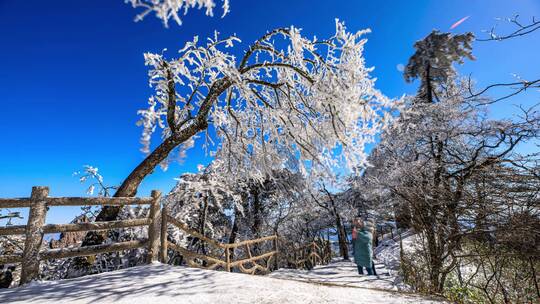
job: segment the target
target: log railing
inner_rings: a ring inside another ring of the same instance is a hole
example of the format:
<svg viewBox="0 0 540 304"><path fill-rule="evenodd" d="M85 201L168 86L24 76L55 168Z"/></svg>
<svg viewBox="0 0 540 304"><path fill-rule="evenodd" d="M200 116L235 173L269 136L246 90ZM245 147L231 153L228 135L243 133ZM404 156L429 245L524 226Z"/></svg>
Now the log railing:
<svg viewBox="0 0 540 304"><path fill-rule="evenodd" d="M45 187L33 187L31 198L0 199L0 209L9 208L30 208L27 225L19 225L0 227L0 236L13 235L25 235L24 250L18 254L0 255L0 264L21 263L21 285L36 279L39 274L39 265L41 260L88 256L111 252L147 247L147 263L160 260L164 263L168 263L168 249L180 254L188 266L209 269L219 269L227 271L237 271L250 274L265 274L282 266L310 269L316 265L329 263L331 256L330 242L319 239L298 248L275 235L233 243L222 243L205 236L168 214L166 208L160 209L160 191L152 191L151 197L145 198L128 197L114 198L97 197L93 198L73 197L48 197L49 189ZM45 224L46 214L50 206L125 206L128 205L150 205L148 218L142 218L101 222L90 222L70 224ZM81 247L74 247L43 250L42 246L44 234L56 233L95 231L134 227L148 225L148 239L143 239ZM208 250L202 253L187 249L167 239L168 225L172 225L189 236L208 245ZM288 265L282 265L284 261Z"/></svg>
<svg viewBox="0 0 540 304"><path fill-rule="evenodd" d="M206 254L195 252L169 241L164 238L161 239L161 250L160 255L162 262L167 263L167 251L169 248L179 253L184 259L188 266L209 269L219 269L227 271L238 269L239 272L251 274L264 274L271 271L272 264L272 260L277 258L279 252L277 246L277 236L273 235L256 239L233 243L222 243L209 238L190 228L186 225L168 214L164 207L162 214L162 235L165 235L168 228L167 225L170 224L187 234L208 244L210 248ZM266 242L272 242L272 250L253 256L253 246ZM244 254L240 257L234 254L235 250L240 251L241 248Z"/></svg>
<svg viewBox="0 0 540 304"><path fill-rule="evenodd" d="M330 263L331 257L331 248L329 240L320 239L316 239L311 242L299 247L289 244L290 250L287 257L288 266L299 269L310 269L317 265L321 265Z"/></svg>
<svg viewBox="0 0 540 304"><path fill-rule="evenodd" d="M148 249L147 262L157 261L158 257L160 239L159 235L160 201L161 192L153 190L150 198L141 198L129 197L113 198L97 197L93 198L73 197L48 197L49 187L33 187L31 198L0 199L0 209L7 208L30 208L27 224L23 225L0 227L0 236L11 235L25 235L24 248L22 254L0 255L0 264L16 263L20 262L22 266L20 284L25 284L38 277L40 260L55 259L84 256L92 256L97 254L127 250L144 247ZM114 221L68 224L50 224L44 225L48 208L52 206L92 206L102 206L150 205L149 218L144 218ZM137 226L148 226L148 239L130 241L82 247L41 250L44 234L51 233L78 232L135 227Z"/></svg>

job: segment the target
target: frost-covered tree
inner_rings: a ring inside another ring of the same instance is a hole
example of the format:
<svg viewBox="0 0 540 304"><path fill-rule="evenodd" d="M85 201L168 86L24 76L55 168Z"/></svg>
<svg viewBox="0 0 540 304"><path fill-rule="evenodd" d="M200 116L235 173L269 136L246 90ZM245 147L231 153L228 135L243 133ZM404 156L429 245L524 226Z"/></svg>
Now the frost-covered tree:
<svg viewBox="0 0 540 304"><path fill-rule="evenodd" d="M437 103L410 103L408 108L402 112L395 126L383 134L381 142L371 156L371 167L366 170L358 191L362 191L372 198L379 196L386 200L388 209L393 209L403 219L422 236L424 249L423 254L427 267L423 273L428 281L428 290L443 292L448 274L455 269L458 262L457 252L462 250L463 239L472 235L485 235L487 226L497 227L515 213L526 213L533 217L539 215L533 206L536 190L529 192L527 178L507 175L508 170L512 170L514 162L522 158L515 150L523 143L533 141L538 138L540 127L538 112L526 111L522 119L489 120L483 108L474 106L466 97L468 93L467 82L452 82L438 88L437 93L441 100ZM510 184L517 190L528 192L529 199L502 199L501 195ZM498 184L489 191L499 195L488 198L480 186L487 178ZM414 276L422 276L419 272Z"/></svg>
<svg viewBox="0 0 540 304"><path fill-rule="evenodd" d="M305 189L304 178L298 173L293 173L288 170L275 171L272 176L267 176L262 182L249 178L249 170L232 172L219 170L224 168L212 163L197 174L188 173L181 176L178 183L165 198L165 206L170 214L205 236L227 243L233 243L239 240L253 239L274 234L296 243L304 240L292 231L288 227L298 209L306 210L305 204L300 204ZM168 236L171 241L191 250L205 253L213 248L206 247L204 242L177 229L170 229ZM270 248L270 244L256 244L251 247L252 253L261 252ZM242 256L247 257L243 248L229 251L230 257ZM182 258L171 251L171 263L182 263ZM223 252L212 252L219 255Z"/></svg>
<svg viewBox="0 0 540 304"><path fill-rule="evenodd" d="M240 168L250 168L252 178L262 180L276 169L290 167L303 174L333 170L339 167L356 168L366 163L365 145L374 141L375 137L391 118L388 111L395 103L374 88L375 79L368 74L373 70L365 66L363 51L366 40L363 36L369 31L348 32L343 23L336 21L336 33L327 39L305 38L296 27L277 29L269 32L253 43L240 59L227 51L240 40L236 37L220 39L217 34L201 45L196 37L179 51L179 58L168 59L162 54L145 53L146 64L150 67L150 84L157 92L149 99L148 108L140 111L141 117L143 151L148 155L129 175L119 187L114 196L134 196L143 179L159 165L166 165L171 155L183 155L187 149L194 145L196 136L212 127L216 131L217 151L222 164L231 172ZM105 207L96 220L110 220L116 217L119 208ZM153 150L150 144L156 129L161 129L161 142Z"/></svg>
<svg viewBox="0 0 540 304"><path fill-rule="evenodd" d="M228 217L224 211L234 209L236 205L242 206L238 203L241 199L236 189L240 186L234 180L225 175L215 173L211 165L202 170L198 173L185 173L178 179L178 183L165 198L165 206L168 210L169 214L190 226L198 232L211 238L224 241L226 232L223 228L228 226ZM173 240L178 243L186 242L185 235L182 235L180 231L173 230ZM191 240L193 244L189 245L196 245L197 240Z"/></svg>
<svg viewBox="0 0 540 304"><path fill-rule="evenodd" d="M417 79L421 81L417 98L418 102L432 103L440 100L435 91L438 85L447 83L450 77L455 76L454 63L463 63L464 58L474 59L472 52L472 42L474 39L474 35L469 33L458 35L453 35L449 33L442 33L435 30L423 39L416 42L414 46L416 51L409 60L404 72L404 77L407 82L411 82Z"/></svg>
<svg viewBox="0 0 540 304"><path fill-rule="evenodd" d="M458 269L459 280L463 281L458 266L463 260L457 256L465 254L464 244L470 244L474 240L494 237L496 230L498 235L508 235L501 226L516 217L538 218L537 208L531 208L537 191L529 191L532 177L514 165L518 160L527 159L527 168L533 171L538 155L521 156L517 152L518 147L525 142L531 143L539 138L539 113L533 109L525 110L519 118L494 120L488 118L486 104L490 103L490 99L478 93L471 97L472 81L459 78L452 64L462 63L465 58L473 59L471 44L474 37L470 34L455 36L435 31L415 44L416 52L411 58L405 72L405 80L410 81L417 79L421 82L418 95L409 98L394 125L385 131L380 142L370 155L370 166L356 182L355 189L374 208L381 212L393 213L401 225L414 228L422 240L422 249L418 259L403 257L403 261L415 266L413 271L402 269L410 282L417 288L437 292L444 292L449 274ZM498 244L496 248L517 252L524 252L513 245ZM538 220L531 220L526 226L535 225ZM531 237L529 228L521 231ZM507 237L497 237L501 241ZM487 193L498 193L492 196Z"/></svg>
<svg viewBox="0 0 540 304"><path fill-rule="evenodd" d="M168 27L169 21L171 19L175 21L179 25L183 24L180 15L186 15L190 9L196 8L200 9L204 8L206 16L213 16L214 9L216 5L215 0L123 0L127 3L131 4L133 8L144 10L136 16L135 21L140 21L146 17L149 14L153 12L157 18L161 19L165 27ZM226 15L229 11L229 0L222 0L223 4L222 3L223 12L222 17Z"/></svg>

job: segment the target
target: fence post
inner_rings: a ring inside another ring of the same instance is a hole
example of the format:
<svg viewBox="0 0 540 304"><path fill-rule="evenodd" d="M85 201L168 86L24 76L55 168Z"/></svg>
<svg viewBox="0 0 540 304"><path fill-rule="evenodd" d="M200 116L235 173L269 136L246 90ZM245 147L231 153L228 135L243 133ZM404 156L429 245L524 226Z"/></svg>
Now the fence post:
<svg viewBox="0 0 540 304"><path fill-rule="evenodd" d="M331 258L331 252L330 241L326 240L324 240L324 252L325 252L324 256L325 262L323 263L328 264L330 262Z"/></svg>
<svg viewBox="0 0 540 304"><path fill-rule="evenodd" d="M150 209L149 217L151 220L148 230L148 248L147 263L157 262L158 258L160 239L159 235L160 229L159 222L158 220L160 216L160 202L161 192L157 190L152 190L151 195L153 199Z"/></svg>
<svg viewBox="0 0 540 304"><path fill-rule="evenodd" d="M45 198L48 196L49 191L48 187L33 187L31 195L32 203L30 208L28 220L25 233L25 243L23 253L21 276L20 281L20 285L25 284L37 278L39 274L39 253L43 238L44 233L42 228L44 224L47 210Z"/></svg>
<svg viewBox="0 0 540 304"><path fill-rule="evenodd" d="M226 265L226 271L228 272L232 271L231 270L230 263L231 265L230 256L230 250L228 246L226 246L225 249Z"/></svg>
<svg viewBox="0 0 540 304"><path fill-rule="evenodd" d="M278 260L280 256L279 248L278 243L278 237L276 234L276 238L274 240L274 251L276 251L275 258L274 266L275 270L278 270L279 268L279 262Z"/></svg>
<svg viewBox="0 0 540 304"><path fill-rule="evenodd" d="M161 217L161 228L160 239L161 243L160 252L160 258L162 263L167 263L168 253L167 227L167 208L164 206L161 211L162 212Z"/></svg>

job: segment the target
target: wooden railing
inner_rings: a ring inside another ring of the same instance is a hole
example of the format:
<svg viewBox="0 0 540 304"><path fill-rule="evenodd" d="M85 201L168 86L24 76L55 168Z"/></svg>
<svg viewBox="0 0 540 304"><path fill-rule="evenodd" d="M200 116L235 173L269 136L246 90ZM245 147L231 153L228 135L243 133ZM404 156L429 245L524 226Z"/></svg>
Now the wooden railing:
<svg viewBox="0 0 540 304"><path fill-rule="evenodd" d="M181 254L188 266L209 269L221 269L227 271L231 271L235 268L243 273L254 274L264 274L271 271L272 264L272 260L277 258L279 252L277 246L277 236L273 235L256 239L233 243L222 243L209 238L190 228L186 225L168 214L164 207L162 214L162 226L161 235L167 234L167 225L171 224L185 233L199 240L207 243L210 247L207 254L195 252L169 241L164 238L161 239L161 250L160 255L162 262L167 262L167 251L169 248ZM271 241L273 250L254 256L253 255L253 245ZM244 255L240 258L235 260L236 255L234 255L235 249L244 248Z"/></svg>
<svg viewBox="0 0 540 304"><path fill-rule="evenodd" d="M159 201L161 192L153 190L150 198L137 198L133 197L111 198L98 197L94 198L70 197L48 197L49 187L32 187L31 198L5 199L0 199L0 209L7 208L30 208L27 224L23 225L0 227L0 236L7 235L25 235L24 248L22 254L6 255L0 255L0 264L16 263L20 262L22 266L20 284L25 284L38 277L40 260L67 258L70 257L91 256L102 253L121 251L144 247L148 249L147 262L157 261L159 249L159 229L160 205ZM67 224L50 224L44 225L48 208L52 206L90 206L92 205L105 206L150 205L150 210L148 218L144 218L114 221ZM148 239L135 240L115 243L73 248L61 248L41 251L44 234L50 233L79 232L133 227L137 226L148 226Z"/></svg>
<svg viewBox="0 0 540 304"><path fill-rule="evenodd" d="M291 249L288 254L287 257L288 266L299 269L310 269L317 265L321 265L330 263L331 257L331 246L329 241L322 239L316 239L309 243L299 247L293 245L289 245Z"/></svg>
<svg viewBox="0 0 540 304"><path fill-rule="evenodd" d="M168 250L170 249L180 254L188 266L209 269L218 269L229 271L236 269L240 272L251 274L266 274L281 265L310 269L316 265L329 263L331 256L329 241L317 240L298 248L275 235L233 243L222 243L205 236L169 215L166 208L160 209L160 191L152 191L151 197L145 198L128 197L112 198L97 197L93 198L73 197L48 197L49 189L45 187L33 187L31 198L0 199L0 208L30 208L27 224L23 225L0 227L0 236L13 235L25 235L25 240L22 254L0 255L0 264L21 263L21 285L36 279L39 274L39 265L41 260L88 256L104 253L147 247L147 263L159 260L164 263L168 263ZM127 205L150 205L149 214L147 218L99 222L90 222L70 224L45 224L47 209L52 206L124 206ZM80 232L135 227L148 225L148 238L107 244L103 244L83 247L63 248L42 250L42 246L44 234L51 233ZM200 253L183 247L168 240L167 235L169 224L179 229L192 238L208 244L207 252ZM285 248L282 255L277 246Z"/></svg>

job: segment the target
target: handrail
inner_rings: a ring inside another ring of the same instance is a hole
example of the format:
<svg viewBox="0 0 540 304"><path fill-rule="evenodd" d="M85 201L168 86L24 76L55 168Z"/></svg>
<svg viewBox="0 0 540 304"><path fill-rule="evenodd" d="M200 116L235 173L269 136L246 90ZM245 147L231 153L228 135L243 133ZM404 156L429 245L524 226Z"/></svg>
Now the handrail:
<svg viewBox="0 0 540 304"><path fill-rule="evenodd" d="M145 198L127 197L115 197L111 198L99 197L84 198L80 197L48 197L49 187L33 187L31 198L0 198L0 208L30 208L27 224L14 226L0 227L0 235L25 235L24 248L22 254L0 255L0 264L15 263L22 262L20 285L27 283L38 277L40 260L66 258L71 257L90 256L103 253L134 249L144 247L148 248L147 262L156 261L158 256L160 237L159 233L160 203L161 192L153 190L150 197ZM51 224L45 225L46 214L49 206L84 206L93 205L110 206L141 205L150 204L150 210L148 218L143 218L101 222L89 222L66 224ZM137 226L148 226L148 239L81 247L52 249L41 251L44 234L49 233L57 233L107 230L121 228L135 227Z"/></svg>
<svg viewBox="0 0 540 304"><path fill-rule="evenodd" d="M197 267L209 269L215 269L219 267L224 268L225 271L231 271L232 268L237 267L241 272L245 273L254 274L258 271L265 273L269 272L270 264L271 259L279 254L277 243L278 237L274 235L233 243L223 243L212 239L205 236L199 232L189 227L184 223L177 219L169 215L165 207L162 211L162 223L161 230L162 234L166 233L168 223L182 230L190 235L208 243L215 248L222 249L225 255L225 260L191 251L171 242L166 241L162 238L160 255L162 262L167 262L167 251L169 247L175 251L179 252L186 259L186 263L192 267ZM257 256L252 256L249 245L260 243L267 241L274 241L274 250ZM246 251L248 258L231 261L231 251L242 246L246 246ZM267 259L265 267L255 262L257 261ZM195 258L208 263L204 266L196 263ZM243 264L251 263L255 264L250 268L245 268Z"/></svg>
<svg viewBox="0 0 540 304"><path fill-rule="evenodd" d="M136 219L101 222L86 222L70 224L49 224L42 227L44 233L54 233L77 232L94 231L105 230L143 226L151 224L152 220L148 218L140 218ZM25 234L26 225L15 225L13 226L0 227L0 236L5 235L18 235Z"/></svg>
<svg viewBox="0 0 540 304"><path fill-rule="evenodd" d="M227 248L234 248L239 247L244 245L248 245L262 242L267 241L274 240L278 238L276 235L270 235L272 236L268 236L255 239L232 243L220 243Z"/></svg>
<svg viewBox="0 0 540 304"><path fill-rule="evenodd" d="M209 238L201 234L197 231L188 227L188 226L175 218L167 214L165 218L166 218L167 222L169 222L175 226L202 240L207 242L212 245L219 248L225 248L223 244L219 242Z"/></svg>
<svg viewBox="0 0 540 304"><path fill-rule="evenodd" d="M136 205L147 205L152 204L153 198L122 197L121 197L47 197L42 199L44 200L47 207L52 206L113 206ZM31 198L0 198L0 207L5 208L26 208L31 207L34 200Z"/></svg>
<svg viewBox="0 0 540 304"><path fill-rule="evenodd" d="M292 250L288 251L287 260L289 264L296 268L305 268L309 269L314 266L320 264L326 264L330 261L331 257L331 252L330 245L328 241L323 239L316 239L312 241L301 246L297 247L292 244Z"/></svg>
<svg viewBox="0 0 540 304"><path fill-rule="evenodd" d="M142 198L128 197L115 197L111 198L95 197L90 198L76 197L48 197L49 187L33 187L31 198L0 198L0 208L17 208L26 207L30 208L27 224L4 227L0 227L0 235L25 235L24 248L22 254L12 254L0 255L0 264L17 263L21 262L22 266L20 285L25 284L38 277L40 260L85 256L90 256L103 253L146 247L148 251L147 256L147 262L157 261L159 255L161 262L167 263L167 251L169 247L185 256L189 265L195 267L202 267L198 264L201 259L205 268L209 269L224 268L227 272L236 267L240 272L252 274L270 272L271 260L276 270L279 266L279 258L281 253L277 245L284 240L276 235L272 235L233 243L223 243L205 236L169 214L166 208L160 209L160 191L152 191L151 197ZM80 206L83 205L117 206L132 205L150 205L148 218L143 218L98 222L88 222L65 224L45 224L45 217L50 206ZM61 248L45 250L41 250L43 237L46 233L62 233L106 230L132 227L148 226L148 238L144 239L82 247ZM328 242L323 240L325 245L317 240L299 247L292 245L293 250L286 252L287 262L293 253L295 267L306 267L308 260L312 265L329 261L331 253ZM192 236L211 245L222 258L193 252L167 240L167 224L171 224ZM256 244L273 241L272 250L267 247L250 245ZM234 256L235 249L243 248L243 257ZM267 252L252 251L253 248L266 248ZM298 251L300 255L298 260Z"/></svg>
<svg viewBox="0 0 540 304"><path fill-rule="evenodd" d="M269 257L278 253L278 251L271 251L261 255L245 259L235 261L231 263L230 264L231 267L237 266L237 265L255 261Z"/></svg>
<svg viewBox="0 0 540 304"><path fill-rule="evenodd" d="M190 228L179 220L167 214L167 221L177 227L200 239L209 243L215 247L222 248L222 249L229 248L233 248L241 246L248 244L252 244L277 239L277 236L275 235L268 236L255 239L232 243L222 243L207 237L201 234L197 231L191 228Z"/></svg>

